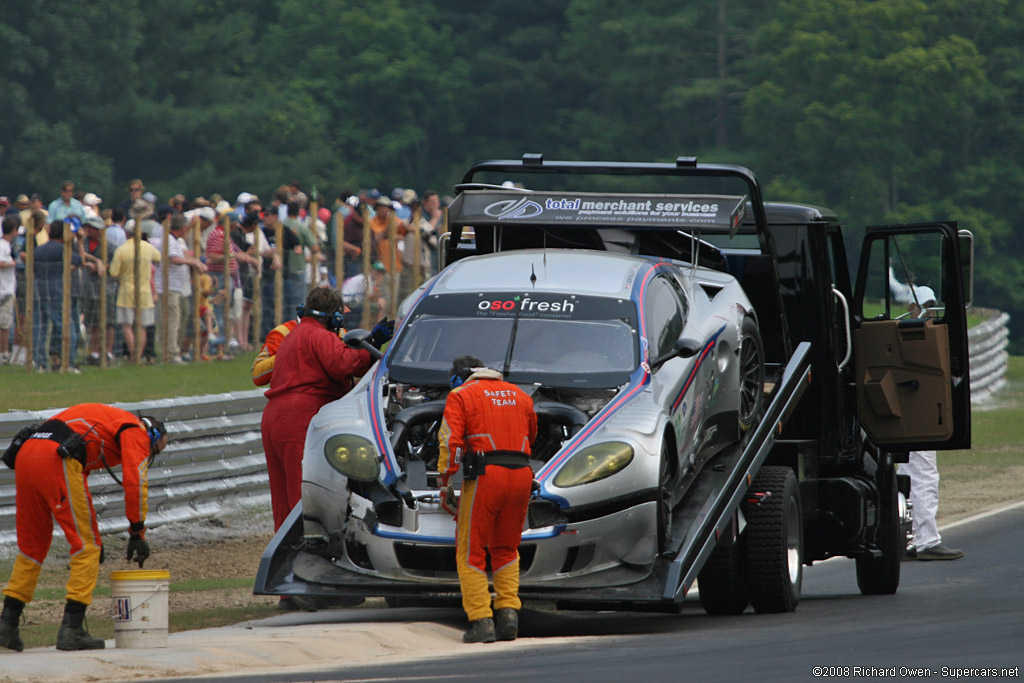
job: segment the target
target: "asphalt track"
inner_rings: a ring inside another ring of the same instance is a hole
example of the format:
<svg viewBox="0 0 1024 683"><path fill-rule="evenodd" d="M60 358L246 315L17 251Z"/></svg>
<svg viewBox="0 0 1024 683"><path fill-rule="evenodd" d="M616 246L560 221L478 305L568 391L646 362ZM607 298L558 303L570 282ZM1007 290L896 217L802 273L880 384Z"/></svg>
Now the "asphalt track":
<svg viewBox="0 0 1024 683"><path fill-rule="evenodd" d="M303 681L631 681L797 681L821 678L960 678L966 680L1020 678L1024 653L1024 503L943 529L945 543L965 549L966 558L951 562L904 562L900 589L895 596L864 597L858 593L852 560L834 560L805 569L802 603L792 614L707 617L692 598L678 616L629 613L522 612L520 639L513 643L465 646L458 640L464 623L459 611L447 609L345 610L276 617L235 628L172 634L168 649L102 651L95 653L58 653L47 647L18 654L0 652L0 681L115 680L252 682Z"/></svg>

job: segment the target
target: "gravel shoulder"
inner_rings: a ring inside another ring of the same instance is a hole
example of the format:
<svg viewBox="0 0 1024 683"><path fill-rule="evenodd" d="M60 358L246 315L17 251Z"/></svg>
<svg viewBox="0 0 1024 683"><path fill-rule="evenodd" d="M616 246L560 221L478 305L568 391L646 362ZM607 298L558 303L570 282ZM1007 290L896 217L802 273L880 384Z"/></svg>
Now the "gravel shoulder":
<svg viewBox="0 0 1024 683"><path fill-rule="evenodd" d="M224 579L245 582L240 586L171 591L168 608L172 614L227 608L272 607L278 602L276 597L254 595L251 588L264 550L273 536L271 515L268 502L225 508L218 517L163 525L146 532L153 552L144 568L169 570L172 585L195 581ZM940 526L1022 500L1024 488L1024 464L993 468L983 465L957 463L955 454L940 454L940 502L938 518ZM63 607L63 585L67 578L68 549L61 536L54 542L40 581L37 597L25 614L28 623L59 624ZM125 533L104 536L106 560L101 566L98 587L110 587L111 571L138 568L124 560L127 539ZM101 619L106 599L99 590L89 614ZM14 549L5 548L5 557Z"/></svg>

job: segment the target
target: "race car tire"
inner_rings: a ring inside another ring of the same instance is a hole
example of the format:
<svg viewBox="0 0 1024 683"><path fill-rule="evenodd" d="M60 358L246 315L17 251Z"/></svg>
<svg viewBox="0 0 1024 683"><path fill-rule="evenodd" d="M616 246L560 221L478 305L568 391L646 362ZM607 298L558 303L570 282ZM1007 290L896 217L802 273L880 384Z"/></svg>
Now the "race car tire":
<svg viewBox="0 0 1024 683"><path fill-rule="evenodd" d="M748 503L744 510L747 522L745 532L745 578L751 604L757 613L779 613L794 611L799 603L802 580L803 536L799 489L797 478L788 466L763 466L749 488L749 499L759 501Z"/></svg>
<svg viewBox="0 0 1024 683"><path fill-rule="evenodd" d="M749 599L744 574L743 550L741 540L723 537L718 543L698 576L698 591L701 604L708 615L736 615L744 612L749 603Z"/></svg>
<svg viewBox="0 0 1024 683"><path fill-rule="evenodd" d="M744 435L756 425L763 409L764 401L764 355L763 344L756 324L749 316L742 321L739 355L739 410L738 415L740 436Z"/></svg>
<svg viewBox="0 0 1024 683"><path fill-rule="evenodd" d="M858 587L863 595L890 595L896 593L900 580L900 568L906 545L906 536L899 518L899 492L896 483L895 466L889 465L880 483L880 520L877 532L877 544L882 555L857 557L855 561Z"/></svg>

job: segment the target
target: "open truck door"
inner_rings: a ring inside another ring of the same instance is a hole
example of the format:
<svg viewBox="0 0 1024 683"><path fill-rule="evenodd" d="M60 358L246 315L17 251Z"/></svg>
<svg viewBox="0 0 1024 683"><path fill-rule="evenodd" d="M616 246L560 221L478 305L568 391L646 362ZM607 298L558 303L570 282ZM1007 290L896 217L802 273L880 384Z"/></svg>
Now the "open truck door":
<svg viewBox="0 0 1024 683"><path fill-rule="evenodd" d="M966 314L972 291L971 234L957 229L955 222L940 223L869 227L863 244L854 297L854 345L858 412L861 424L873 441L892 450L940 450L969 448L971 443L969 362Z"/></svg>

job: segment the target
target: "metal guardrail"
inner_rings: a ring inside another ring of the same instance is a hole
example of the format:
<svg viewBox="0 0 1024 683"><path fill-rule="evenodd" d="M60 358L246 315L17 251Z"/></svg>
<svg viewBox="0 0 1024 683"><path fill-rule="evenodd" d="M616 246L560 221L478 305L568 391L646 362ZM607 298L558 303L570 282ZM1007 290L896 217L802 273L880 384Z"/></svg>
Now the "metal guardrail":
<svg viewBox="0 0 1024 683"><path fill-rule="evenodd" d="M1007 350L1009 331L1007 326L1010 318L1006 312L995 312L994 316L985 322L970 329L968 334L969 342L971 398L973 404L984 402L1005 385L1009 354Z"/></svg>
<svg viewBox="0 0 1024 683"><path fill-rule="evenodd" d="M115 404L127 410L152 414L164 421L172 438L169 446L156 460L149 473L149 526L214 516L227 499L263 497L269 502L269 491L260 430L261 413L266 400L261 389L243 392ZM972 402L983 401L1004 386L1008 357L1008 314L996 312L996 316L969 331ZM101 470L90 475L90 486L102 533L127 529L122 489L108 474ZM15 497L14 472L0 465L0 546L15 543ZM25 425L53 415L60 409L0 414L0 451L6 448L15 434Z"/></svg>
<svg viewBox="0 0 1024 683"><path fill-rule="evenodd" d="M269 489L260 431L261 414L266 401L261 390L242 392L113 404L130 411L154 415L165 422L171 437L169 446L155 460L149 471L149 511L146 524L151 527L167 523L214 516L228 499L265 498L269 506ZM90 475L89 484L102 533L126 530L123 489L102 469ZM15 472L0 465L0 546L15 543ZM24 426L56 414L60 408L43 411L0 413L0 451L6 448L15 434Z"/></svg>

